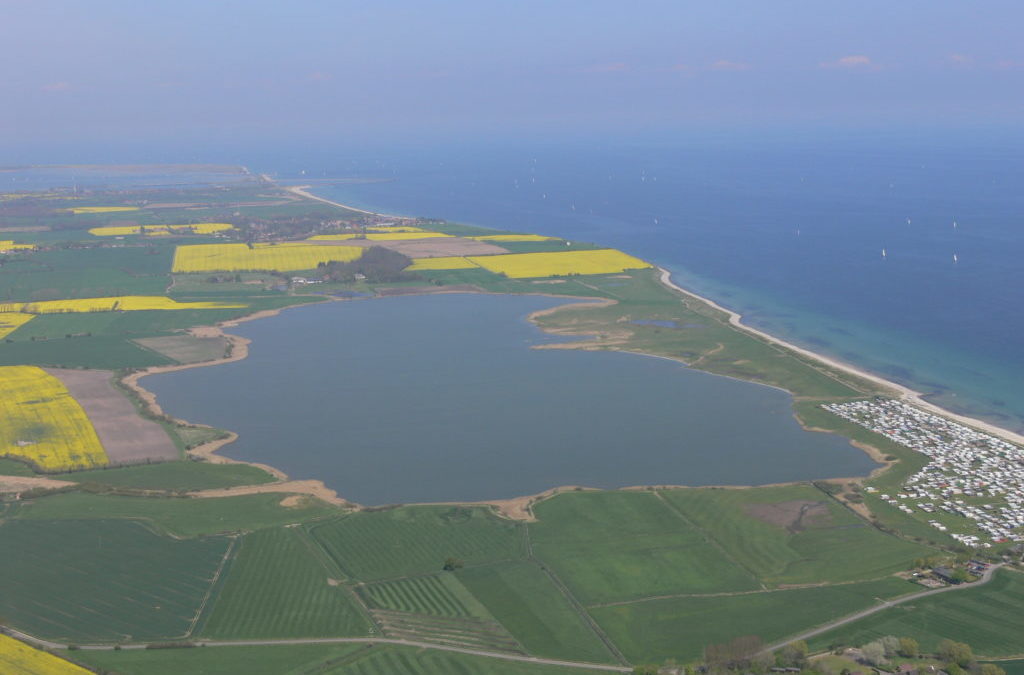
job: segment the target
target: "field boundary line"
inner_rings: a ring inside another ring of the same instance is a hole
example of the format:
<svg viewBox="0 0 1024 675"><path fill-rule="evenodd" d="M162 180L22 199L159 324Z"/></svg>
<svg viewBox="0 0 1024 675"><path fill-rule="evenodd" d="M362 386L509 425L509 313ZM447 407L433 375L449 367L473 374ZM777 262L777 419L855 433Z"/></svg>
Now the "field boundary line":
<svg viewBox="0 0 1024 675"><path fill-rule="evenodd" d="M670 594L655 596L647 596L635 599L598 603L586 606L590 609L634 604L667 599L690 598L725 597L753 595L831 587L881 581L891 578L891 574L885 576L869 579L850 580L838 582L828 582L794 585L784 587L766 588L744 591L729 591L713 593L688 593Z"/></svg>
<svg viewBox="0 0 1024 675"><path fill-rule="evenodd" d="M184 637L191 637L206 610L207 605L217 588L222 574L225 570L230 560L234 561L234 558L241 546L239 539L244 538L237 535L229 537L229 545L221 560L206 592L187 631L185 632Z"/></svg>
<svg viewBox="0 0 1024 675"><path fill-rule="evenodd" d="M311 555L326 573L332 575L336 569L344 578L339 580L339 586L343 592L349 595L358 611L370 625L372 630L384 635L384 629L375 618L363 599L357 591L352 582L358 582L355 578L348 574L313 535L303 525L299 524L291 527L286 526L285 529L292 532L294 536L300 539Z"/></svg>
<svg viewBox="0 0 1024 675"><path fill-rule="evenodd" d="M710 543L723 554L723 556L735 565L746 572L757 585L764 591L770 590L757 574L751 569L731 554L710 532L699 526L688 518L678 507L665 498L660 490L654 490L653 492L657 498L667 508L681 520L695 531L699 533Z"/></svg>
<svg viewBox="0 0 1024 675"><path fill-rule="evenodd" d="M548 577L567 600L586 625L590 627L592 631L605 645L614 658L624 665L630 663L610 638L597 623L582 604L576 599L568 588L554 572L542 561L534 556L529 533L529 525L524 523L525 537L529 553L528 561L538 566Z"/></svg>

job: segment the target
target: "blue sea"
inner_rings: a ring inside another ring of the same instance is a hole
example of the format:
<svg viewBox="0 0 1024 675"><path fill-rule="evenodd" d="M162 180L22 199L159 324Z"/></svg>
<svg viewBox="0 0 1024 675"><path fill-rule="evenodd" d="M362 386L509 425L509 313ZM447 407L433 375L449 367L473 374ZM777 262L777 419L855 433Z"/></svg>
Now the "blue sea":
<svg viewBox="0 0 1024 675"><path fill-rule="evenodd" d="M682 134L505 141L494 140L366 146L359 150L324 147L249 165L278 178L310 183L317 194L362 208L591 241L625 250L670 269L676 281L743 314L748 324L870 370L927 393L938 404L1018 430L1024 429L1024 164L1022 140L993 133L821 134L747 136Z"/></svg>

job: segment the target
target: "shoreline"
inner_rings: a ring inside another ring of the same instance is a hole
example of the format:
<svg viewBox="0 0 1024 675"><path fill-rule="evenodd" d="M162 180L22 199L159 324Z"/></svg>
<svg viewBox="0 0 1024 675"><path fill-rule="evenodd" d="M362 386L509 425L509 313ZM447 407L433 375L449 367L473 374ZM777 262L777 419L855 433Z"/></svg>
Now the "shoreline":
<svg viewBox="0 0 1024 675"><path fill-rule="evenodd" d="M893 393L894 397L930 412L1019 445L1024 445L1024 436L981 420L958 414L931 403L919 392L857 367L807 349L742 323L742 315L674 283L667 268L656 266L661 284L683 296L680 301L690 298L726 315L730 326L776 346L791 351L817 364L864 380ZM283 471L270 465L229 458L216 453L223 447L235 441L239 435L227 429L229 435L185 451L187 457L219 464L235 463L255 466L273 475L277 481L259 486L238 486L231 488L191 492L191 498L222 497L259 492L277 492L312 496L331 504L360 509L371 508L346 500L318 479L293 480ZM141 378L150 375L239 361L247 357L250 340L223 330L241 323L279 315L285 308L265 310L210 326L195 326L188 332L198 337L223 337L232 346L229 355L223 358L197 363L150 367L124 376L120 381L137 396L150 412L184 426L201 426L169 416L162 410L154 394L138 384ZM569 485L553 487L536 494L496 500L429 502L434 505L462 505L491 506L500 516L516 520L535 521L532 508L536 503L563 492L600 489L586 486ZM567 309L594 306L602 307L616 304L617 300L596 298L586 300L552 293L528 293L532 295L562 298L575 301L530 313L526 319L541 331L561 336L567 332L546 330L533 319ZM358 209L311 194L304 185L281 188L295 195L364 214L384 217L405 218ZM851 444L882 465L857 481L868 479L893 466L875 447L851 441ZM644 485L618 488L624 490L660 488L698 489L702 488L751 489L759 486L747 485L687 486L682 485ZM563 344L534 346L538 348L587 349L588 339ZM620 351L670 360L689 366L685 361L666 356L616 349ZM339 302L347 299L327 296L324 302ZM846 478L825 478L820 480L830 482L851 480ZM450 292L472 292L488 295L492 292L459 290ZM806 431L822 431L805 425L797 419ZM789 481L778 485L791 485L808 481ZM430 289L433 294L446 291ZM400 506L426 505L409 503Z"/></svg>
<svg viewBox="0 0 1024 675"><path fill-rule="evenodd" d="M895 392L897 399L959 423L1018 445L1024 445L1024 435L1015 432L979 419L959 414L927 401L922 393L837 359L820 354L742 323L742 315L726 308L711 300L679 286L672 281L670 271L659 266L661 282L668 287L699 301L727 315L729 324L737 329L753 335L774 345L784 348L828 367L862 379Z"/></svg>
<svg viewBox="0 0 1024 675"><path fill-rule="evenodd" d="M297 186L278 186L284 190L295 195L317 201L348 210L369 215L389 218L404 219L406 220L411 219L405 216L375 212L347 205L312 194L307 190L312 186L306 185L301 185Z"/></svg>

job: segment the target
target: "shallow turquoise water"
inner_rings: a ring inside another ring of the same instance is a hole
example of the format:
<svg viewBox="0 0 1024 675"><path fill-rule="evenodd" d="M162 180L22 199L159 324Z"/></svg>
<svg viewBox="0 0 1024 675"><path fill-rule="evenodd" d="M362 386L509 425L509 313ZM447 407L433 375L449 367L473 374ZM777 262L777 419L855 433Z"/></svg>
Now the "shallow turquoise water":
<svg viewBox="0 0 1024 675"><path fill-rule="evenodd" d="M555 340L523 320L527 314L565 301L537 296L484 296L463 294L354 301L293 308L281 316L243 324L232 331L253 340L248 360L151 376L143 381L170 415L239 432L239 440L223 450L230 457L273 464L295 478L320 478L344 497L363 504L503 498L536 493L558 485L575 484L607 488L641 484L752 484L865 474L877 465L841 437L803 431L791 415L791 397L780 390L692 371L672 361L621 353L529 349L531 345Z"/></svg>

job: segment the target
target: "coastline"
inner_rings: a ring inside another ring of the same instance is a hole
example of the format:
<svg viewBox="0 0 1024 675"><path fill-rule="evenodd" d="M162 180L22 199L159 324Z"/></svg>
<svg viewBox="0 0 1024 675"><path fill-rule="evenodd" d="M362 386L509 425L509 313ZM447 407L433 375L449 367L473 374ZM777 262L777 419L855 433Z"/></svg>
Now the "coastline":
<svg viewBox="0 0 1024 675"><path fill-rule="evenodd" d="M670 272L664 268L658 267L661 282L668 287L686 296L697 300L727 315L729 324L737 329L757 337L772 344L796 353L828 367L868 381L896 393L898 399L937 415L951 419L959 423L1019 445L1024 445L1024 436L1015 432L979 419L955 413L930 402L925 399L923 394L906 386L893 382L883 377L841 361L812 351L742 323L742 315L726 308L711 300L679 286L672 281Z"/></svg>
<svg viewBox="0 0 1024 675"><path fill-rule="evenodd" d="M324 198L308 192L310 185L301 185L297 186L279 186L284 190L295 195L324 203L351 211L375 216L407 219L407 217L370 211L347 205Z"/></svg>
<svg viewBox="0 0 1024 675"><path fill-rule="evenodd" d="M742 315L674 283L668 270L657 266L660 284L682 295L680 302L691 298L727 315L730 326L771 344L795 353L820 365L864 380L892 393L894 397L930 412L1019 445L1024 445L1024 436L980 420L954 413L924 399L921 393L872 373L812 351L742 323ZM273 475L278 480L268 484L191 492L190 497L224 497L245 494L273 492L308 495L332 504L358 509L366 508L345 499L318 479L291 480L286 473L270 465L233 459L217 454L219 449L237 439L238 435L230 431L228 437L209 442L186 451L188 456L213 463L235 463L255 466ZM197 363L153 367L125 375L120 381L137 395L150 412L185 426L200 426L165 415L153 394L139 384L140 379L148 375L238 361L247 357L250 340L225 332L224 328L279 314L285 308L265 310L210 326L194 326L189 332L198 337L222 337L232 345L229 354L223 358ZM532 509L535 504L561 492L598 489L584 486L569 485L554 487L536 494L506 499L471 501L431 502L441 504L490 506L501 516L516 520L535 520ZM531 313L526 319L537 326L533 319L567 309L617 304L617 300L594 298L581 301L578 297L547 293L528 294L570 299L575 301ZM306 189L309 185L282 188L297 196L369 215L399 218L406 216L390 216L352 207L311 194ZM870 477L888 469L892 464L875 448L851 441L857 447L882 466L871 472ZM618 489L683 488L715 487L731 489L748 489L756 486L742 485L701 486L648 485L623 487ZM541 346L535 348L587 349L590 341L584 340ZM625 349L621 351L671 360L689 365L679 359ZM432 293L457 292L492 293L484 291L429 289ZM578 333L542 329L547 333L585 335ZM821 479L830 482L852 480L847 478L830 477ZM343 298L325 297L324 302L343 301ZM807 431L821 431L806 426L801 423ZM427 294L426 288L414 294Z"/></svg>

